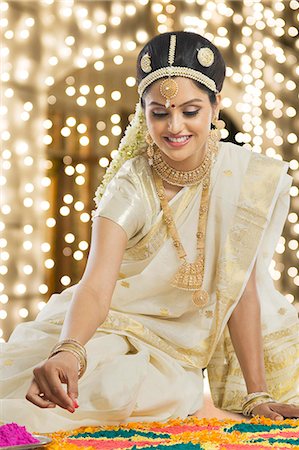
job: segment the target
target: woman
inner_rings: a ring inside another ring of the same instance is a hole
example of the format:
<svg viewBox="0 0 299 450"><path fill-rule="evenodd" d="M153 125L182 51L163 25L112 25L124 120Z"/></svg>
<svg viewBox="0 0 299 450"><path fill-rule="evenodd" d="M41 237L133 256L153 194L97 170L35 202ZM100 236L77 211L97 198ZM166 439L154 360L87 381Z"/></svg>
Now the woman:
<svg viewBox="0 0 299 450"><path fill-rule="evenodd" d="M35 321L18 326L7 345L7 356L12 364L4 366L3 409L5 421L17 420L32 429L44 431L82 426L144 420L166 420L172 417L186 417L202 407L202 369L207 368L214 403L217 407L250 415L261 415L274 419L299 416L298 319L294 308L274 287L268 272L268 267L288 211L291 178L287 173L287 163L265 157L231 143L219 142L222 121L217 120L226 66L219 51L210 41L195 33L173 32L156 36L140 52L137 64L139 103L133 120L121 142L118 157L112 162L96 195L97 208L93 215L91 247L86 269L80 282L53 296Z"/></svg>

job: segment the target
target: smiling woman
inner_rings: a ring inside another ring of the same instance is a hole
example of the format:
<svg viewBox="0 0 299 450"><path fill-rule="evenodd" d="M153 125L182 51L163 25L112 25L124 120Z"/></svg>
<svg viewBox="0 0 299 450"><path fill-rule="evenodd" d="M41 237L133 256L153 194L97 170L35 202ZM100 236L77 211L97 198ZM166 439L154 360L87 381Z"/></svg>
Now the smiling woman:
<svg viewBox="0 0 299 450"><path fill-rule="evenodd" d="M18 421L32 430L43 432L87 426L136 421L160 421L194 414L203 407L203 369L207 368L213 400L216 407L248 415L261 415L274 419L299 416L298 318L294 307L274 287L268 268L288 212L291 177L287 174L288 164L228 142L220 142L223 123L218 117L225 71L225 64L219 50L203 36L187 32L172 32L156 36L141 50L137 63L139 101L134 117L121 142L118 154L109 167L95 197L97 207L93 214L92 241L86 269L80 282L53 296L34 322L19 325L3 350L4 362L1 368L3 401L1 410L5 421Z"/></svg>

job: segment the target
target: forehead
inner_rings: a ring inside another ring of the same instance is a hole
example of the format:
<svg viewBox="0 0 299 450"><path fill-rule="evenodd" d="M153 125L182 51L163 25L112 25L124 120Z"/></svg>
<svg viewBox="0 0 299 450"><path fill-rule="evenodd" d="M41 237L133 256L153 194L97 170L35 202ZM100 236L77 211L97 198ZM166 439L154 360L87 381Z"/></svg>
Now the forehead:
<svg viewBox="0 0 299 450"><path fill-rule="evenodd" d="M183 77L172 77L177 82L178 86L178 92L177 96L172 100L181 104L191 99L196 98L201 99L206 102L209 98L207 92L199 88L191 79ZM145 98L146 103L153 101L159 102L163 104L165 103L165 97L163 97L160 91L160 86L162 82L165 78L163 78L154 82L148 89L146 93Z"/></svg>

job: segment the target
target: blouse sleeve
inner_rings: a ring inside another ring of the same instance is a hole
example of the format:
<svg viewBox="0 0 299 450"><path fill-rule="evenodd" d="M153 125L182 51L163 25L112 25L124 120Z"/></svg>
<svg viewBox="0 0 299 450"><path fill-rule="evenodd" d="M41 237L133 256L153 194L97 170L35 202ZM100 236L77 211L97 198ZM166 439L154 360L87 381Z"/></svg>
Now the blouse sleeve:
<svg viewBox="0 0 299 450"><path fill-rule="evenodd" d="M139 179L132 169L131 161L129 160L121 167L117 173L108 184L93 215L92 221L99 216L111 219L113 221L121 226L127 234L129 240L137 234L145 224L145 211L140 191L138 188Z"/></svg>

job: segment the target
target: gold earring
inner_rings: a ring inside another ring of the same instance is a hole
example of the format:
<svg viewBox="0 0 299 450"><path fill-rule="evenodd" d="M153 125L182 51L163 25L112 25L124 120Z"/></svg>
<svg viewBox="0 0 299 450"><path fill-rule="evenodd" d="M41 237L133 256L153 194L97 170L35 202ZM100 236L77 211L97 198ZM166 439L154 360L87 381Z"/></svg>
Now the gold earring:
<svg viewBox="0 0 299 450"><path fill-rule="evenodd" d="M154 165L153 164L153 159L155 150L154 147L154 142L149 132L147 131L145 139L148 145L147 151L148 161L150 166Z"/></svg>
<svg viewBox="0 0 299 450"><path fill-rule="evenodd" d="M225 127L225 123L223 120L219 120L217 116L214 116L213 120L212 121L212 126L213 124L215 128L210 130L210 137L212 140L212 141L216 143L220 141L221 137L221 129L224 129Z"/></svg>

